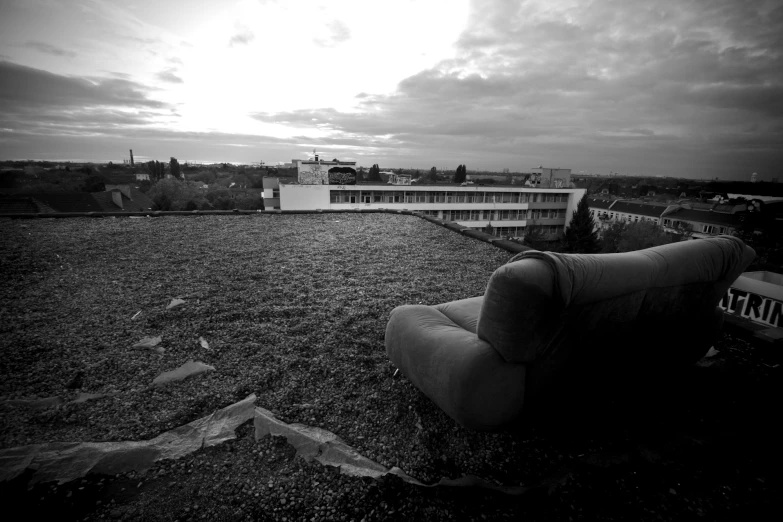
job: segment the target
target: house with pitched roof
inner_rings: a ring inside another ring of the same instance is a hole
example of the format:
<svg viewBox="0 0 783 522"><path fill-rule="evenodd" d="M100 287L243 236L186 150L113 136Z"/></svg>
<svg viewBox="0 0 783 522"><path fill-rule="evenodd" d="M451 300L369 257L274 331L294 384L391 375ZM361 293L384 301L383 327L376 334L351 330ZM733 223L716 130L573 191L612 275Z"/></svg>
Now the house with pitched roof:
<svg viewBox="0 0 783 522"><path fill-rule="evenodd" d="M683 225L691 225L693 232L692 238L699 238L722 234L733 234L743 225L744 213L737 212L733 213L720 212L713 209L703 209L689 208L689 205L672 205L662 214L662 227L668 232L676 232L677 227Z"/></svg>
<svg viewBox="0 0 783 522"><path fill-rule="evenodd" d="M153 202L141 191L128 185L114 185L106 184L106 191L93 193L81 192L64 192L30 193L17 195L12 198L0 198L0 213L18 214L59 213L110 212L147 212L152 210Z"/></svg>

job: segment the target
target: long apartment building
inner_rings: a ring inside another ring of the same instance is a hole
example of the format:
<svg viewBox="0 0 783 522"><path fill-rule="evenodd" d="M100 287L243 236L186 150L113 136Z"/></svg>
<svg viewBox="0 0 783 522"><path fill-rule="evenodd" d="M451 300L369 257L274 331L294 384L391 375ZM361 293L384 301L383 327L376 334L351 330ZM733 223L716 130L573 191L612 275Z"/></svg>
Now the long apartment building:
<svg viewBox="0 0 783 522"><path fill-rule="evenodd" d="M605 229L613 223L618 221L630 223L641 221L648 221L660 226L668 232L677 232L677 226L682 224L690 226L693 238L699 238L722 234L733 234L741 225L745 206L720 205L716 203L703 204L695 203L681 203L668 205L626 200L608 200L597 198L588 198L588 204L598 229Z"/></svg>
<svg viewBox="0 0 783 522"><path fill-rule="evenodd" d="M414 186L382 185L332 185L288 184L280 183L278 191L270 186L271 195L279 194L279 208L283 210L326 210L378 209L419 211L428 215L455 222L466 227L482 229L491 224L495 235L502 237L516 237L523 236L527 227L533 224L543 227L544 232L554 235L564 230L586 189L574 188L554 188L538 189L516 186L469 186L450 185Z"/></svg>

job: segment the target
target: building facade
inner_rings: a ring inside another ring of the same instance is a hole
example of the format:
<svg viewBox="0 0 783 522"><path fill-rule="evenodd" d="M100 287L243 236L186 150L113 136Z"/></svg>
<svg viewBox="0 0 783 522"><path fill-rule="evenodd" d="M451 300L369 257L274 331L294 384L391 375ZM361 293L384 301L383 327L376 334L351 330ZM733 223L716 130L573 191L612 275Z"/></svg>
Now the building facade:
<svg viewBox="0 0 783 522"><path fill-rule="evenodd" d="M662 205L636 201L588 198L589 208L599 230L607 228L617 221L629 223L647 221L662 227L666 232L681 233L683 228L691 230L693 239L723 234L733 234L741 225L745 206L721 206L716 203L683 203L671 205Z"/></svg>
<svg viewBox="0 0 783 522"><path fill-rule="evenodd" d="M722 213L709 210L698 210L674 206L667 209L662 216L662 227L668 232L675 232L684 225L692 230L692 238L700 238L723 234L733 234L742 226L741 214Z"/></svg>
<svg viewBox="0 0 783 522"><path fill-rule="evenodd" d="M661 217L668 207L665 205L653 204L644 202L623 200L608 200L597 198L588 198L588 204L591 214L594 218L597 228L603 229L618 221L629 223L644 221L651 222L657 225L661 225Z"/></svg>
<svg viewBox="0 0 783 522"><path fill-rule="evenodd" d="M281 210L337 210L378 209L418 211L471 228L484 229L488 224L499 237L519 237L524 235L526 227L533 225L541 226L544 233L555 235L563 231L586 189L534 189L525 187L449 186L407 186L403 187L386 185L323 185L279 184L280 206Z"/></svg>

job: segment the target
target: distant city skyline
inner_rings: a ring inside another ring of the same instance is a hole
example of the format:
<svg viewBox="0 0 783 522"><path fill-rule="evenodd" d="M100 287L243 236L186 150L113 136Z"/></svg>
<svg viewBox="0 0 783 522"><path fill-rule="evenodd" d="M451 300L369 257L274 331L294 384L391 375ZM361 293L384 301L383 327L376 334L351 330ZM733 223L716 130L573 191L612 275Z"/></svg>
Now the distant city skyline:
<svg viewBox="0 0 783 522"><path fill-rule="evenodd" d="M262 0L162 2L158 0L5 0L0 9L0 159L120 162L132 148L139 162L145 159L270 164L306 157L315 147L326 157L392 167L453 169L464 163L470 170L521 171L542 165L600 174L746 180L756 171L759 182L783 176L783 7L776 1L737 2L730 0L593 1L413 0L276 1Z"/></svg>

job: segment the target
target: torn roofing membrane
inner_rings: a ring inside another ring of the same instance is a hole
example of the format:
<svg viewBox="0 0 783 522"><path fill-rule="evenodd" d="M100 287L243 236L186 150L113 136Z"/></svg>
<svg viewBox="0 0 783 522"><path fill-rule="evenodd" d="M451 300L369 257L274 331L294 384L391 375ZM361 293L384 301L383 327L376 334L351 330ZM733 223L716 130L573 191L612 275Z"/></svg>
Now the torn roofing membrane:
<svg viewBox="0 0 783 522"><path fill-rule="evenodd" d="M235 437L235 428L253 418L256 441L266 435L282 436L296 449L297 455L308 461L314 459L323 465L336 467L345 475L378 479L393 475L410 484L425 487L445 486L486 488L513 495L522 494L530 488L500 486L470 475L454 479L443 478L436 484L423 484L397 467L389 469L363 456L342 441L335 434L323 429L299 424L288 424L279 420L268 410L255 406L256 395L252 394L245 399L185 425L166 432L151 440L97 443L63 442L31 445L0 450L0 482L14 479L29 469L34 471L29 486L39 483L55 481L62 484L92 473L112 475L130 471L147 471L155 462L166 459L178 459L203 447L214 446Z"/></svg>

